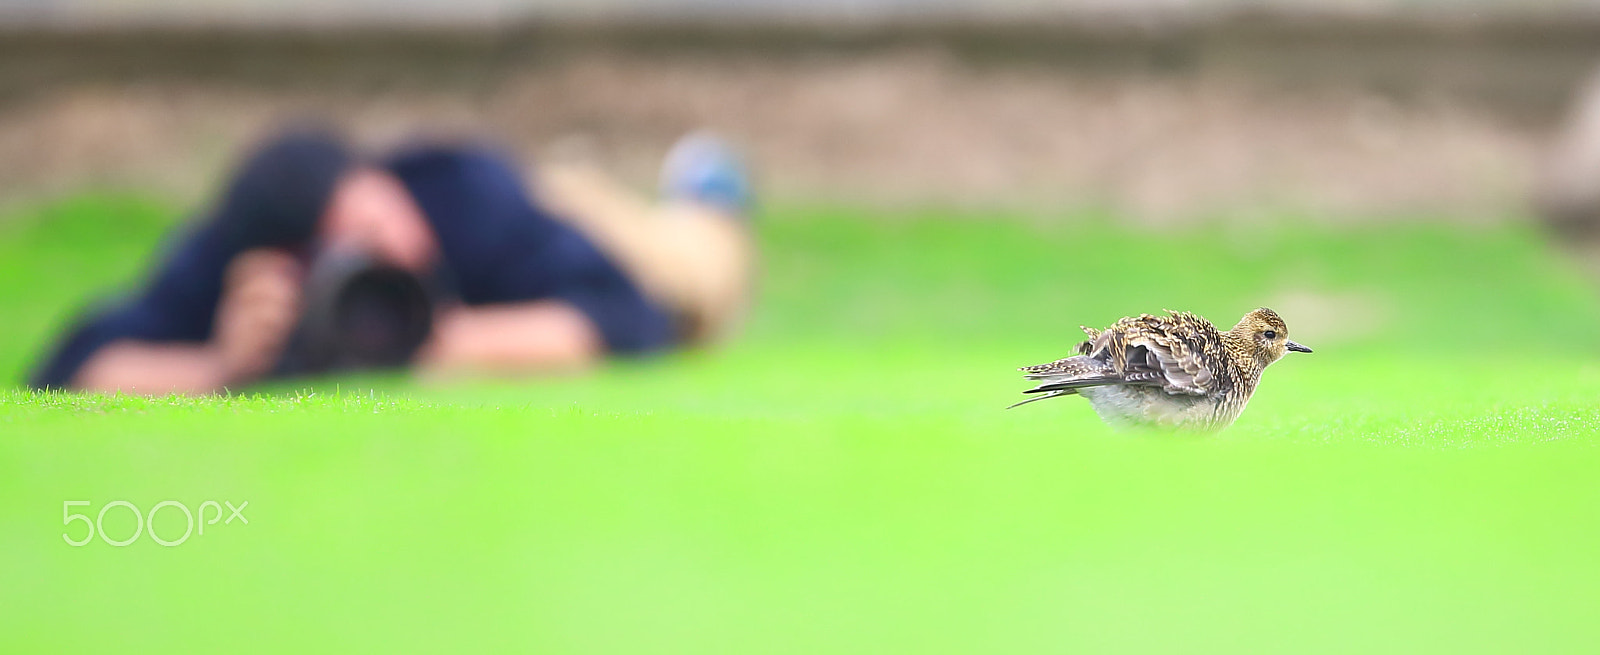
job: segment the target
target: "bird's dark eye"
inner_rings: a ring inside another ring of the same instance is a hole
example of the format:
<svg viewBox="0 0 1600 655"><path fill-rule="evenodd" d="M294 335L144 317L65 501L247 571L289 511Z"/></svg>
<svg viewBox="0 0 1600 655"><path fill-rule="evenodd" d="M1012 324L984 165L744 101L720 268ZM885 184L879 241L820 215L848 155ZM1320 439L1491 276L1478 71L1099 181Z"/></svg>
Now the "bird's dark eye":
<svg viewBox="0 0 1600 655"><path fill-rule="evenodd" d="M1277 339L1276 338L1277 335L1275 331L1269 330L1263 333L1265 337L1269 340Z"/></svg>

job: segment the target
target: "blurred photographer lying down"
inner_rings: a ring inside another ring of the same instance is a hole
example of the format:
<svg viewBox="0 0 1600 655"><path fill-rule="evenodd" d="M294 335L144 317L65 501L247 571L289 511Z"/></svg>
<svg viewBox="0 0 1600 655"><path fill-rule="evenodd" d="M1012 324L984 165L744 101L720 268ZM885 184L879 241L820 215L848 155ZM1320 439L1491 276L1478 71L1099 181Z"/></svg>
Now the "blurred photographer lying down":
<svg viewBox="0 0 1600 655"><path fill-rule="evenodd" d="M352 152L332 135L318 130L294 130L267 141L244 161L213 208L174 237L141 289L80 315L34 372L30 386L152 394L213 392L270 378L378 368L411 367L427 373L535 374L584 368L609 354L638 354L711 341L732 331L747 303L755 256L748 229L749 195L745 172L733 151L712 136L688 135L668 155L662 169L662 200L654 204L632 195L590 166L541 167L527 189L518 170L487 148L456 143L423 143L371 159Z"/></svg>

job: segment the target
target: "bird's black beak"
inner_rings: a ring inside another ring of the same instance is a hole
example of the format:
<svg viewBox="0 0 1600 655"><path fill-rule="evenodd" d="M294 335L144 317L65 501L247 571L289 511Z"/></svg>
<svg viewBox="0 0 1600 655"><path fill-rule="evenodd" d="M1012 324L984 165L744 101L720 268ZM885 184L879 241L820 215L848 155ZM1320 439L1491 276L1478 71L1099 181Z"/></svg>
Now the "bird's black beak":
<svg viewBox="0 0 1600 655"><path fill-rule="evenodd" d="M1308 347L1292 341L1287 341L1286 344L1287 349L1291 351L1307 353L1313 353L1312 349Z"/></svg>

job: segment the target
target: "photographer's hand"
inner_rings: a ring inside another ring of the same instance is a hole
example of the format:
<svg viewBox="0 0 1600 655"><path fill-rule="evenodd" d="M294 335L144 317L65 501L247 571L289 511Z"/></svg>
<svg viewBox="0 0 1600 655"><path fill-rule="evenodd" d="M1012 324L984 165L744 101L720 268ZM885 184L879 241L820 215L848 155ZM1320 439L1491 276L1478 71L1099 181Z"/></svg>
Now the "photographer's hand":
<svg viewBox="0 0 1600 655"><path fill-rule="evenodd" d="M179 343L121 340L107 344L89 358L74 377L71 387L106 392L124 392L154 395L173 393L203 394L254 381L269 372L282 353L301 310L301 273L299 264L287 253L271 250L253 250L240 255L229 265L210 343Z"/></svg>
<svg viewBox="0 0 1600 655"><path fill-rule="evenodd" d="M224 279L224 286L217 310L211 346L217 358L224 385L251 382L270 372L282 354L301 312L303 272L299 262L285 251L258 249L242 253L231 263Z"/></svg>

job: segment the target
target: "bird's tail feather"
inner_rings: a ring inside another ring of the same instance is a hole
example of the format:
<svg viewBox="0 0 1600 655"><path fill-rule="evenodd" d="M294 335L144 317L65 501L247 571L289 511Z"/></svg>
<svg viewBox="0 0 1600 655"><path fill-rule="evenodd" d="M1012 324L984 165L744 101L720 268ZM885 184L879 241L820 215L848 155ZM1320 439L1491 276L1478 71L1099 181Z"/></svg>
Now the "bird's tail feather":
<svg viewBox="0 0 1600 655"><path fill-rule="evenodd" d="M1022 405L1059 396L1072 394L1076 391L1070 390L1062 390L1040 396L1029 398L1009 406L1005 409L1011 409Z"/></svg>
<svg viewBox="0 0 1600 655"><path fill-rule="evenodd" d="M1076 394L1080 388L1126 383L1121 378L1108 376L1095 376L1097 377L1077 378L1045 383L1024 391L1025 394L1045 394L1027 399L1007 407L1009 409L1032 402L1064 395Z"/></svg>
<svg viewBox="0 0 1600 655"><path fill-rule="evenodd" d="M1031 394L1058 391L1074 392L1080 388L1121 384L1128 382L1120 376L1094 376L1063 379L1052 381L1047 381L1023 392Z"/></svg>

